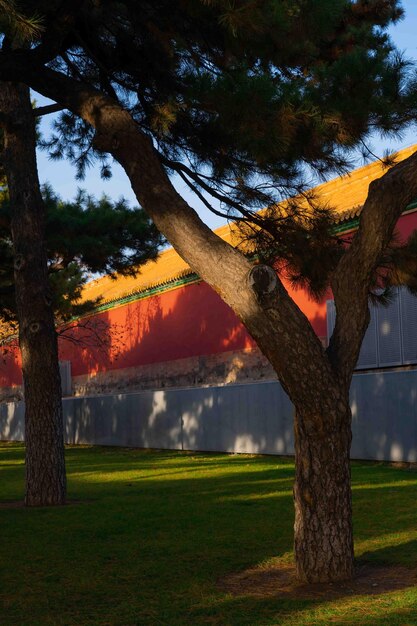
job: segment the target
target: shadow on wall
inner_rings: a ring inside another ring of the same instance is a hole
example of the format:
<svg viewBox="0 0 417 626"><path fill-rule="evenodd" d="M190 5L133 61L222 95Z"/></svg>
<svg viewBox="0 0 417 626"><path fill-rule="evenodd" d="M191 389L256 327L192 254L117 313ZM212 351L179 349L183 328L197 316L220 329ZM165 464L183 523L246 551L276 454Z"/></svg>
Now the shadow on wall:
<svg viewBox="0 0 417 626"><path fill-rule="evenodd" d="M205 384L204 373L194 369L181 371L182 360L192 357L198 357L251 348L255 345L246 330L232 311L206 283L199 283L152 298L134 303L128 309L128 323L131 330L130 339L116 364L116 368L126 368L144 365L161 364L176 361L178 366L168 375L160 374L160 384L167 387L178 386L178 377L182 385ZM229 362L213 364L213 373L218 382L224 382L238 364Z"/></svg>
<svg viewBox="0 0 417 626"><path fill-rule="evenodd" d="M190 450L277 454L294 454L293 429L294 408L278 382L257 383L201 388L169 389L137 393L79 398L64 401L68 442ZM351 402L353 423L352 458L375 460L417 462L417 370L410 371L380 372L354 375L351 389Z"/></svg>
<svg viewBox="0 0 417 626"><path fill-rule="evenodd" d="M0 440L7 441L24 441L24 402L13 403L15 402L0 403Z"/></svg>
<svg viewBox="0 0 417 626"><path fill-rule="evenodd" d="M178 377L182 384L204 384L209 370L211 374L211 382L235 381L245 364L239 359L228 359L213 363L201 372L198 367L198 360L195 366L181 371L181 361L187 358L218 354L254 348L255 344L233 312L207 284L199 283L125 305L82 319L59 336L59 360L71 362L71 372L73 376L87 375L93 379L96 375L117 370L125 370L143 365L161 364L162 369L158 377L162 385L178 386ZM21 369L13 354L9 354L0 370L0 380L10 396L9 387L17 381L21 383ZM173 372L168 375L163 370L163 363L177 361ZM140 373L134 381L127 380L126 386L140 387ZM13 394L9 399L15 401L17 396ZM269 378L274 373L269 371Z"/></svg>
<svg viewBox="0 0 417 626"><path fill-rule="evenodd" d="M72 376L96 375L103 372L137 367L142 365L161 364L187 358L255 348L255 343L232 311L206 283L198 283L166 292L160 295L130 303L101 313L94 317L107 339L99 345L93 341L86 342L86 331L82 328L73 328L71 341L60 339L60 359L72 361ZM230 369L238 367L236 363L230 364L230 359L228 364L215 364L217 380L221 382L234 374ZM204 384L196 372L188 384ZM173 386L172 381L166 386Z"/></svg>
<svg viewBox="0 0 417 626"><path fill-rule="evenodd" d="M351 400L353 436L351 458L413 462L417 462L417 370L382 372L356 374L353 378L350 396Z"/></svg>
<svg viewBox="0 0 417 626"><path fill-rule="evenodd" d="M278 384L271 386L266 382L266 390L253 386L176 390L65 399L63 403L65 420L65 435L68 443L82 443L159 448L289 454L293 453L292 434L292 407ZM61 341L61 359L72 361L74 374L126 367L148 362L162 362L194 355L227 351L254 346L253 342L235 315L205 283L190 286L150 299L140 301L101 313L99 317L101 329L105 327L109 342L91 343L91 331L81 327L72 329L74 342ZM23 405L5 405L0 437L4 439L20 441L23 437ZM219 365L219 376L227 377L227 365Z"/></svg>
<svg viewBox="0 0 417 626"><path fill-rule="evenodd" d="M155 448L290 455L294 453L293 430L293 407L278 381L216 387L176 389L71 399L64 401L68 442ZM351 386L351 401L353 424L352 458L375 460L417 462L417 370L411 371L383 372L355 375Z"/></svg>
<svg viewBox="0 0 417 626"><path fill-rule="evenodd" d="M151 448L278 454L293 454L293 407L278 383L260 383L223 387L176 389L70 399L64 401L65 429L68 443L83 443Z"/></svg>
<svg viewBox="0 0 417 626"><path fill-rule="evenodd" d="M68 443L209 451L293 455L293 407L278 382L263 382L219 387L174 389L64 399L65 438ZM375 460L417 462L417 370L355 374L351 390L351 401L353 420L352 458ZM6 440L22 440L24 435L23 420L23 403L15 404L9 403L0 405L0 438Z"/></svg>
<svg viewBox="0 0 417 626"><path fill-rule="evenodd" d="M142 365L161 364L188 358L220 354L229 352L254 349L256 344L234 313L206 283L200 282L127 304L81 319L79 325L74 325L59 338L60 360L71 361L72 376L91 376L108 371L132 368ZM246 365L238 360L225 359L224 362L211 363L212 373L211 382L233 382L240 378L239 371ZM320 335L325 324L324 305L311 302L304 293L298 292L294 295L308 315L314 328ZM8 388L21 382L20 362L8 354L0 368L0 386ZM207 370L201 375L197 370L188 374L192 378L185 384L204 384ZM260 358L260 369L266 368L268 378L275 376L267 361ZM175 386L174 378L166 386ZM138 379L136 387L141 383Z"/></svg>

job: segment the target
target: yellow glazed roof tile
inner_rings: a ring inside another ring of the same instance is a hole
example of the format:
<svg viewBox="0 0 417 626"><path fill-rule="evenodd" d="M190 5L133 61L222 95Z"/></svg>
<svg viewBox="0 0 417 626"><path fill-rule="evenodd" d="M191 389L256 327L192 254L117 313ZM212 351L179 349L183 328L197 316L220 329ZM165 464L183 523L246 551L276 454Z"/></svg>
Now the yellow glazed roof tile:
<svg viewBox="0 0 417 626"><path fill-rule="evenodd" d="M140 291L151 288L169 281L176 277L189 274L191 270L186 262L176 253L174 249L170 248L161 252L156 261L149 261L143 265L140 272L135 277L131 276L118 276L114 278L107 276L88 282L83 291L83 300L92 299L100 297L107 301L122 297L131 293Z"/></svg>
<svg viewBox="0 0 417 626"><path fill-rule="evenodd" d="M161 252L156 261L150 261L146 263L136 277L128 277L118 276L114 279L107 276L89 282L84 288L82 298L84 300L101 297L103 303L122 298L130 294L141 292L163 284L183 277L192 273L191 267L171 248L170 248ZM317 199L322 205L327 205L337 213L337 222L345 221L357 217L367 196L369 184L374 180L382 176L385 171L381 161L377 161L356 169L347 175L333 179L316 187L314 191ZM228 224L215 230L219 237L233 244L238 244L238 238L234 233L233 224ZM417 144L399 151L395 157L399 162L417 151Z"/></svg>

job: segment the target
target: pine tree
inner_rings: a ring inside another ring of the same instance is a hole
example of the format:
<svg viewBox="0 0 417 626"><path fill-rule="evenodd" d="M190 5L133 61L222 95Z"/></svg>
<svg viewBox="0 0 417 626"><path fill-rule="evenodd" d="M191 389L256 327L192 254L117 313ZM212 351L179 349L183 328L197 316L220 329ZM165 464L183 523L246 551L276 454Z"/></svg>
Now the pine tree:
<svg viewBox="0 0 417 626"><path fill-rule="evenodd" d="M86 269L129 272L135 272L130 265L156 256L161 237L141 210L128 211L122 200L114 206L104 197L97 205L92 198L80 193L75 204L63 203L47 188L42 199L36 163L37 128L28 89L24 84L0 83L0 111L2 154L0 174L1 190L0 258L2 265L0 292L0 319L2 323L2 339L7 341L9 333L18 330L25 390L25 424L26 470L25 505L30 506L58 505L66 502L66 482L60 373L59 369L56 324L91 309L95 303L90 301L79 303ZM17 12L13 2L4 2L10 12L0 20L14 46L28 48L30 38L39 33L38 22ZM44 240L49 231L50 236L48 250ZM92 245L99 246L94 253Z"/></svg>
<svg viewBox="0 0 417 626"><path fill-rule="evenodd" d="M63 324L74 316L86 313L96 305L96 301L81 302L81 291L89 271L136 273L141 263L156 256L162 238L141 209L130 210L122 199L113 205L104 195L98 202L80 190L74 203L65 203L48 187L44 188L42 198L37 175L35 151L36 141L35 123L27 87L3 83L0 87L0 109L5 115L3 135L4 151L4 167L0 216L0 261L2 268L0 291L0 319L6 330L3 339L7 341L9 333L18 329L25 387L26 505L33 506L64 504L66 499L66 486L60 375L59 370L56 325Z"/></svg>
<svg viewBox="0 0 417 626"><path fill-rule="evenodd" d="M0 110L3 116L3 144L2 159L6 175L10 205L10 225L16 308L19 330L19 345L22 357L23 378L25 387L26 505L31 506L64 504L66 500L66 482L60 373L59 369L57 340L52 309L52 300L47 274L47 262L44 241L44 207L39 187L35 154L36 132L28 88L24 85L2 82L0 86Z"/></svg>
<svg viewBox="0 0 417 626"><path fill-rule="evenodd" d="M49 146L55 154L83 164L90 158L101 158L104 169L109 153L125 168L140 204L181 256L234 309L275 369L296 410L295 553L298 578L314 582L350 578L353 570L349 452L351 439L349 385L369 319L368 300L376 269L386 256L397 218L417 193L416 156L396 166L370 188L358 233L349 248L334 247L329 230L330 217L305 222L306 170L319 175L346 170L353 149L364 142L372 129L394 134L416 115L416 92L409 65L392 46L386 28L403 15L399 0L236 0L159 0L139 3L127 0L120 2L73 3L65 8L54 2L21 2L20 7L25 16L41 15L42 31L35 37L31 50L13 47L5 37L0 55L0 78L24 82L67 109ZM332 285L337 311L335 330L326 352L306 319L288 295L278 274L267 263L268 245L292 273L320 292L325 282ZM209 207L213 198L222 202L220 212L261 234L259 250L265 254L265 263L257 264L215 236L174 189L168 176L175 171ZM294 194L301 198L287 214L268 212L263 222L255 210ZM304 263L304 252L315 264Z"/></svg>
<svg viewBox="0 0 417 626"><path fill-rule="evenodd" d="M105 194L98 200L80 189L73 201L63 201L49 185L44 185L41 190L46 213L45 228L48 274L52 298L52 305L56 327L92 311L100 301L82 300L82 288L92 274L106 274L136 275L144 262L156 258L163 239L142 209L129 207L123 198L113 203ZM10 229L10 202L7 192L6 180L4 179L3 196L0 200L0 264L2 268L0 288L0 318L4 324L16 325L16 311L13 260L13 250Z"/></svg>

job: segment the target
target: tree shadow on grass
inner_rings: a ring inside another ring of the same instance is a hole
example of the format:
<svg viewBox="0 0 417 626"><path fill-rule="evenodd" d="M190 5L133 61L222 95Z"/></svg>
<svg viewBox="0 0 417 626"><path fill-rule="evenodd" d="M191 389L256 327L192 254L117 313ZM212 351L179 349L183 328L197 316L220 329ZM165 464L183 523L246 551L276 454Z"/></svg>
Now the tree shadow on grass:
<svg viewBox="0 0 417 626"><path fill-rule="evenodd" d="M360 556L359 563L366 563L378 565L391 565L395 567L397 565L402 565L406 566L410 569L417 569L417 539L412 539L412 540L401 543L400 542L386 546L362 552Z"/></svg>
<svg viewBox="0 0 417 626"><path fill-rule="evenodd" d="M196 608L194 615L195 623L224 623L242 626L255 624L259 626L292 624L340 624L352 626L365 625L374 626L402 626L416 623L417 613L417 558L412 568L397 564L401 559L401 555L412 553L417 556L417 539L402 544L366 553L355 564L355 577L353 581L325 584L304 584L296 582L294 566L280 559L230 575L218 581L218 589L223 595L215 600Z"/></svg>
<svg viewBox="0 0 417 626"><path fill-rule="evenodd" d="M228 595L205 607L197 607L189 614L189 622L181 619L172 622L172 626L207 624L234 626L327 626L331 624L347 626L410 626L417 623L417 610L416 595L407 594L404 600L398 598L394 591L393 594L357 595L351 593L332 599L321 598L315 599L295 598L235 597Z"/></svg>
<svg viewBox="0 0 417 626"><path fill-rule="evenodd" d="M70 497L90 497L94 500L86 506L44 511L4 511L3 548L15 562L14 570L8 573L8 589L18 589L22 573L35 553L40 595L44 579L52 605L62 587L60 580L64 580L68 597L77 597L81 577L86 591L86 610L101 595L94 587L97 573L114 605L122 605L126 598L137 598L138 607L152 605L152 614L147 618L138 611L137 623L181 625L214 624L240 626L282 625L288 617L289 624L303 623L303 614L323 607L323 625L329 615L332 623L338 623L338 613L331 613L338 602L347 603L358 594L348 589L338 596L329 596L318 590L308 597L273 594L255 595L247 587L235 595L221 583L229 577L254 572L253 587L259 594L263 575L278 565L288 571L292 546L293 506L291 491L293 476L292 462L274 457L248 457L113 450L107 448L70 450L69 478ZM414 530L416 476L408 472L370 464L354 464L354 489L357 535L360 541L375 540L384 533L391 533L390 545L375 545L361 552L361 562L367 561L366 567L383 566L387 572L397 571L406 554L417 556L417 540L402 542L397 535ZM2 485L24 468L0 467ZM382 593L378 582L378 588L361 595L362 603ZM350 621L347 607L339 623L358 624L358 619ZM75 608L70 604L65 609L62 623L72 623L67 617ZM375 613L372 624L390 624ZM56 584L48 578L50 566L54 571ZM268 573L270 587L278 584ZM101 479L100 472L106 473L106 481ZM372 523L374 513L378 520Z"/></svg>

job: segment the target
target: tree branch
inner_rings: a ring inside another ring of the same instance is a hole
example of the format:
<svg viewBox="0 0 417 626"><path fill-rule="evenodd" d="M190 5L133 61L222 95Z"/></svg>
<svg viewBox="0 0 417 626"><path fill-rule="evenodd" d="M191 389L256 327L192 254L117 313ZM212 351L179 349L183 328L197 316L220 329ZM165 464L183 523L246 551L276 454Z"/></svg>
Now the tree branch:
<svg viewBox="0 0 417 626"><path fill-rule="evenodd" d="M38 117L46 115L53 113L59 112L65 109L65 107L59 104L55 103L55 104L48 105L41 107L40 107L33 109L33 115L34 117Z"/></svg>
<svg viewBox="0 0 417 626"><path fill-rule="evenodd" d="M161 163L150 137L146 135L122 106L96 89L50 69L31 64L30 56L19 53L18 58L0 52L0 79L10 77L27 83L37 91L61 104L93 126L96 131L95 146L98 150L111 153L126 171L139 202L160 230L182 258L213 288L241 319L277 372L281 382L300 411L306 402L309 406L328 395L329 388L333 383L334 373L321 344L308 320L288 294L279 279L273 291L268 295L267 304L259 299L248 278L253 265L244 255L214 233L176 191ZM315 385L300 385L300 366L302 378L315 380Z"/></svg>
<svg viewBox="0 0 417 626"><path fill-rule="evenodd" d="M396 224L403 210L417 195L417 152L408 158L394 166L384 175L370 184L368 196L363 207L358 230L352 242L341 259L332 279L332 286L337 314L335 327L328 351L331 361L344 381L349 381L357 360L362 340L369 321L368 296L376 269L387 247L391 241Z"/></svg>

